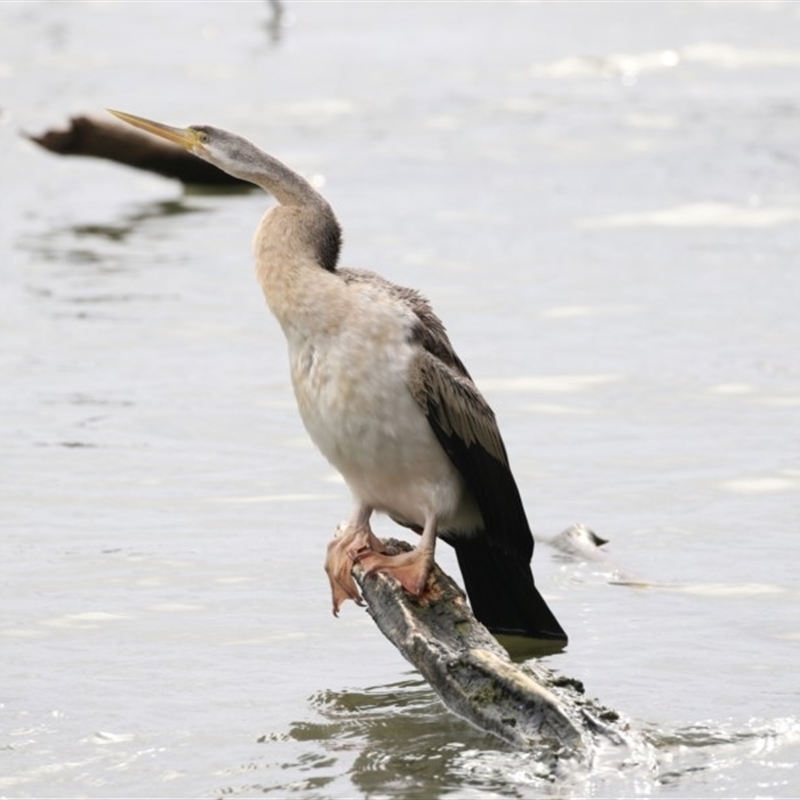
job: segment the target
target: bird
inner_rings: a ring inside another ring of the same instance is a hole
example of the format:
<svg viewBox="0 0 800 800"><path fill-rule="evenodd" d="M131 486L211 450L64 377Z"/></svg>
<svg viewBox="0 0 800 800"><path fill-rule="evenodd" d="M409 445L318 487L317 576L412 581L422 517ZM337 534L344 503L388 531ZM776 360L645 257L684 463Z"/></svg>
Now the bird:
<svg viewBox="0 0 800 800"><path fill-rule="evenodd" d="M351 572L357 562L367 574L380 572L392 575L411 596L423 597L433 565L438 538L453 546L473 613L492 633L567 643L566 634L535 585L532 570L533 538L495 415L452 346L444 325L423 293L394 283L375 272L339 266L343 230L330 204L303 176L241 136L206 124L178 128L108 108L117 118L185 149L231 175L262 188L275 199L257 227L253 242L256 275L268 307L281 327L287 343L292 384L302 422L316 446L347 483L355 501L352 514L327 547L325 563L335 616L346 600L364 603ZM372 531L370 520L377 511L421 536L410 552L394 553Z"/></svg>

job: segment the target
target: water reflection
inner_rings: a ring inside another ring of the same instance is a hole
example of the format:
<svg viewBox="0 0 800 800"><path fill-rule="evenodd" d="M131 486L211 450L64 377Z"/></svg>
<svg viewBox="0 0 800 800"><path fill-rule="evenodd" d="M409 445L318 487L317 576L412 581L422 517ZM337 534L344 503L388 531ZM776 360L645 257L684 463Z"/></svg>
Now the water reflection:
<svg viewBox="0 0 800 800"><path fill-rule="evenodd" d="M425 798L464 786L463 763L468 752L504 752L505 745L449 714L426 683L420 679L410 679L398 683L351 692L320 692L311 698L311 707L322 717L322 721L296 723L288 734L298 742L316 742L333 754L349 750L358 751L347 772L354 785L365 795L387 794L411 798Z"/></svg>
<svg viewBox="0 0 800 800"><path fill-rule="evenodd" d="M392 684L359 691L322 691L310 698L310 707L318 719L294 723L284 736L264 736L258 741L269 746L278 742L300 745L301 750L280 765L282 773L292 775L290 782L249 784L246 791L266 794L301 794L305 797L344 796L340 779L344 774L361 796L415 798L442 797L569 797L629 795L633 785L637 794L650 794L660 786L684 787L698 773L721 777L744 764L751 770L763 761L765 773L770 772L764 757L800 739L800 724L793 718L752 725L737 731L720 726L697 724L669 732L642 724L623 741L599 740L591 758L584 762L560 758L544 744L539 751L519 752L450 715L422 679L413 678ZM240 789L230 788L225 793L237 795Z"/></svg>
<svg viewBox="0 0 800 800"><path fill-rule="evenodd" d="M47 262L93 265L99 272L117 272L120 268L120 261L108 258L108 251L103 250L102 243L125 244L132 234L141 232L143 226L152 221L176 216L211 213L212 209L188 202L188 195L172 200L163 200L136 205L128 212L121 215L118 221L83 223L61 226L37 232L35 236L25 235L16 242L19 249L29 253L39 260ZM75 240L84 240L93 246L77 245Z"/></svg>
<svg viewBox="0 0 800 800"><path fill-rule="evenodd" d="M44 305L45 313L53 319L68 318L87 320L109 317L109 309L140 302L146 306L173 298L174 294L165 292L157 283L149 282L146 289L137 278L142 269L151 266L153 254L131 245L133 240L144 235L152 239L153 231L148 229L154 222L172 217L213 213L213 209L183 198L164 200L136 205L110 222L85 222L57 226L20 239L17 246L31 255L23 291L30 297ZM161 269L169 263L179 263L186 256L178 250L174 252L167 250L158 253L158 264Z"/></svg>
<svg viewBox="0 0 800 800"><path fill-rule="evenodd" d="M66 230L79 238L86 237L96 237L115 242L122 242L143 223L153 219L199 213L208 213L208 209L190 205L182 198L177 200L170 200L148 203L138 207L128 214L123 216L120 222L116 224L106 224L94 223L70 226Z"/></svg>
<svg viewBox="0 0 800 800"><path fill-rule="evenodd" d="M279 784L248 785L247 791L290 794L311 792L311 796L346 796L337 777L344 774L360 796L418 798L457 796L526 797L535 791L536 796L573 796L570 787L577 782L583 788L590 773L588 765L562 755L546 742L530 751L517 751L449 714L423 680L417 678L359 691L322 691L311 697L310 706L319 719L294 723L283 741L301 745L301 752L281 764L281 770L295 777ZM621 757L617 747L616 766L629 768L651 759ZM268 745L277 742L275 736L265 736L259 741ZM316 795L313 790L328 787L327 793ZM298 772L305 776L297 782ZM239 793L230 788L227 793Z"/></svg>
<svg viewBox="0 0 800 800"><path fill-rule="evenodd" d="M284 4L279 0L267 0L271 10L271 16L265 26L272 42L275 44L281 41L286 25Z"/></svg>

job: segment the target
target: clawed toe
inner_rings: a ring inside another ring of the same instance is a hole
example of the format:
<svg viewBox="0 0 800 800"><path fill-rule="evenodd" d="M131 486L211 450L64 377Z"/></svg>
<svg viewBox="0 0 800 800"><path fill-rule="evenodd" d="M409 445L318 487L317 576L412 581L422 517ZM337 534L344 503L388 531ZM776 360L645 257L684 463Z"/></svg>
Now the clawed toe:
<svg viewBox="0 0 800 800"><path fill-rule="evenodd" d="M374 551L367 545L362 545L356 549L352 548L347 551L347 555L353 563L358 563L366 556Z"/></svg>
<svg viewBox="0 0 800 800"><path fill-rule="evenodd" d="M334 616L338 617L342 604L347 600L353 600L358 606L363 606L364 602L352 577L348 577L348 581L342 581L337 577L333 577L329 576L331 585L332 595L332 611Z"/></svg>
<svg viewBox="0 0 800 800"><path fill-rule="evenodd" d="M360 605L364 604L363 600L351 574L352 562L347 552L350 536L338 533L328 545L325 563L325 569L330 583L332 596L332 608L334 616L338 616L342 604L349 599Z"/></svg>
<svg viewBox="0 0 800 800"><path fill-rule="evenodd" d="M359 562L363 557L383 548L381 543L368 527L351 528L340 526L328 546L325 564L325 568L331 587L333 614L337 617L343 603L347 600L352 600L360 606L365 604L352 575L353 564Z"/></svg>

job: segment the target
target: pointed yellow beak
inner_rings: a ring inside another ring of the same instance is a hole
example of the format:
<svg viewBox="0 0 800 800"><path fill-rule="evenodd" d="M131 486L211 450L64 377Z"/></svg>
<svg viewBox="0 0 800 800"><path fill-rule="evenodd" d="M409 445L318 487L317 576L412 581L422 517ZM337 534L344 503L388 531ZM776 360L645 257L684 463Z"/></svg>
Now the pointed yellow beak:
<svg viewBox="0 0 800 800"><path fill-rule="evenodd" d="M200 144L200 133L192 128L177 128L123 112L111 109L106 110L119 119L133 126L170 141L183 147L190 151Z"/></svg>

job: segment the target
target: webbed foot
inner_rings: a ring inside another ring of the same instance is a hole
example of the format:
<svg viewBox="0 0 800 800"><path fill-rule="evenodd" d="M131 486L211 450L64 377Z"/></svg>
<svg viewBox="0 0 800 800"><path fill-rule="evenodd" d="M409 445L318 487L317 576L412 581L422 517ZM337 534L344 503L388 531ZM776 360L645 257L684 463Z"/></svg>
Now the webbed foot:
<svg viewBox="0 0 800 800"><path fill-rule="evenodd" d="M364 569L367 574L382 572L392 575L408 593L415 597L420 597L425 590L434 564L434 556L433 551L418 546L413 551L390 555L381 552L367 551L358 554L356 560Z"/></svg>
<svg viewBox="0 0 800 800"><path fill-rule="evenodd" d="M352 575L352 568L354 563L372 554L382 554L384 550L382 543L372 532L369 526L351 527L346 524L340 524L327 548L325 568L331 586L333 615L337 617L343 603L349 599L360 605L365 605Z"/></svg>

